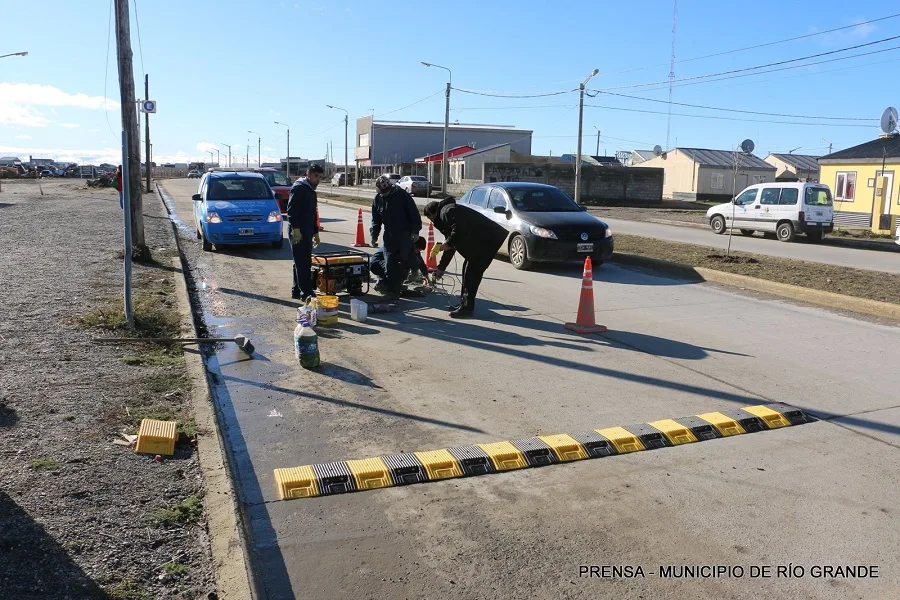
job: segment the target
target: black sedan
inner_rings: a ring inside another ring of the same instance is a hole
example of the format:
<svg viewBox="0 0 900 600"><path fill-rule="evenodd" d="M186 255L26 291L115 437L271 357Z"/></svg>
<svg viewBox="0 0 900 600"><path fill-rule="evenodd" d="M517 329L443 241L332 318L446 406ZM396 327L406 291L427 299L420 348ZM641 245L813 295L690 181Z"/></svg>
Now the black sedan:
<svg viewBox="0 0 900 600"><path fill-rule="evenodd" d="M475 186L456 202L461 205L480 212L504 226L510 233L504 248L515 268L527 269L535 262L555 262L579 260L591 255L593 265L597 266L610 259L613 252L612 230L606 224L588 213L566 194L554 186L522 182L502 182Z"/></svg>

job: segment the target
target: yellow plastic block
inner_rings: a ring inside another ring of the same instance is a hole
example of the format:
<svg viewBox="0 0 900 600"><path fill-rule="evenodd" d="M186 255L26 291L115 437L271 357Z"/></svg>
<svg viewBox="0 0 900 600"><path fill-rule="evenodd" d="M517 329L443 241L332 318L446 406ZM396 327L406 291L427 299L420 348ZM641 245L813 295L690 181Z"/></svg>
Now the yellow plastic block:
<svg viewBox="0 0 900 600"><path fill-rule="evenodd" d="M433 451L415 452L414 454L426 469L429 480L434 480L458 477L462 477L463 473L457 461L447 449L442 449Z"/></svg>
<svg viewBox="0 0 900 600"><path fill-rule="evenodd" d="M175 443L177 439L176 427L177 423L174 421L163 421L151 419L142 419L139 429L135 452L163 455L173 455Z"/></svg>
<svg viewBox="0 0 900 600"><path fill-rule="evenodd" d="M388 469L384 462L381 458L368 458L370 459L352 460L347 460L346 463L354 478L358 490L363 490L390 487L393 485Z"/></svg>
<svg viewBox="0 0 900 600"><path fill-rule="evenodd" d="M527 467L527 462L523 454L513 445L507 441L478 445L490 458L496 470L501 471L519 469Z"/></svg>
<svg viewBox="0 0 900 600"><path fill-rule="evenodd" d="M697 417L710 423L721 433L723 437L742 434L746 433L742 426L733 419L719 412L712 412L699 415Z"/></svg>
<svg viewBox="0 0 900 600"><path fill-rule="evenodd" d="M668 439L674 445L697 442L696 438L690 430L682 425L671 419L664 419L648 423L649 425L662 432Z"/></svg>
<svg viewBox="0 0 900 600"><path fill-rule="evenodd" d="M767 407L762 405L758 406L743 407L743 410L756 416L763 420L770 429L790 426L791 424L782 414Z"/></svg>
<svg viewBox="0 0 900 600"><path fill-rule="evenodd" d="M558 435L539 436L539 439L552 448L557 457L561 462L587 459L589 456L580 443L567 434L556 434Z"/></svg>
<svg viewBox="0 0 900 600"><path fill-rule="evenodd" d="M313 497L321 495L320 494L316 477L311 466L301 466L303 467L275 469L274 474L279 491L281 500Z"/></svg>
<svg viewBox="0 0 900 600"><path fill-rule="evenodd" d="M612 428L600 429L594 431L609 439L616 449L619 454L645 450L644 446L640 439L632 433L621 427L610 427Z"/></svg>

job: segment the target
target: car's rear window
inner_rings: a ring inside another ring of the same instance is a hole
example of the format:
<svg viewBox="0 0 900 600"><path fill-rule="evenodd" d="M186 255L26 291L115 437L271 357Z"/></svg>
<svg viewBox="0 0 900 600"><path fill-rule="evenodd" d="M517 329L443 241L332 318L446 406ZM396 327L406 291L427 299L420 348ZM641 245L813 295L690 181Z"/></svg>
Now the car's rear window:
<svg viewBox="0 0 900 600"><path fill-rule="evenodd" d="M410 178L412 181L423 182L428 180L423 176L411 176Z"/></svg>
<svg viewBox="0 0 900 600"><path fill-rule="evenodd" d="M807 187L805 194L805 204L813 206L832 206L833 203L830 191L827 187Z"/></svg>
<svg viewBox="0 0 900 600"><path fill-rule="evenodd" d="M271 185L278 186L291 186L292 184L290 180L281 172L273 172L263 172L261 173L265 178L267 182Z"/></svg>
<svg viewBox="0 0 900 600"><path fill-rule="evenodd" d="M516 210L527 212L576 212L582 210L565 193L553 187L521 188L505 188Z"/></svg>
<svg viewBox="0 0 900 600"><path fill-rule="evenodd" d="M208 200L263 200L272 198L272 193L264 179L255 178L217 178L210 182L209 191L207 197Z"/></svg>

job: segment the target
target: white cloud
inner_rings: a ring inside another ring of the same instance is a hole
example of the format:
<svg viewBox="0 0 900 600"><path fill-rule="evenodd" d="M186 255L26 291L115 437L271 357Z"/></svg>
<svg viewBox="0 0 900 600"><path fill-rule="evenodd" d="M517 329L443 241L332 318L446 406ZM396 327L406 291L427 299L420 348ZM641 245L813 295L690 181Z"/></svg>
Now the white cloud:
<svg viewBox="0 0 900 600"><path fill-rule="evenodd" d="M69 94L53 86L36 84L0 82L0 96L6 103L24 105L57 106L63 106L87 109L104 110L111 110L118 109L120 105L114 100L100 96L89 96L83 93Z"/></svg>
<svg viewBox="0 0 900 600"><path fill-rule="evenodd" d="M62 127L71 129L80 127L80 125L79 124L71 123L65 123L61 125Z"/></svg>
<svg viewBox="0 0 900 600"><path fill-rule="evenodd" d="M32 138L32 136L26 135L18 135L14 138L20 140L31 140Z"/></svg>
<svg viewBox="0 0 900 600"><path fill-rule="evenodd" d="M49 119L39 112L29 107L8 103L3 98L0 102L0 125L13 125L29 127L44 127L51 123Z"/></svg>
<svg viewBox="0 0 900 600"><path fill-rule="evenodd" d="M218 148L217 144L208 142L198 142L195 147L197 151L202 152L214 151Z"/></svg>

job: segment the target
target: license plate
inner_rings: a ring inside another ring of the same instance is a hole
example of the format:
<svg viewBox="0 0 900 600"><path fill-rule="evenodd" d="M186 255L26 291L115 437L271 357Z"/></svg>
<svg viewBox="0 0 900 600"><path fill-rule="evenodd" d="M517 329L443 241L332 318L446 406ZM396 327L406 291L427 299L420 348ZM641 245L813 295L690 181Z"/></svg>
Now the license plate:
<svg viewBox="0 0 900 600"><path fill-rule="evenodd" d="M816 216L821 217L822 217L824 213L822 212L818 212L817 210L816 215Z"/></svg>
<svg viewBox="0 0 900 600"><path fill-rule="evenodd" d="M594 248L594 243L578 243L577 246L577 252L593 252Z"/></svg>
<svg viewBox="0 0 900 600"><path fill-rule="evenodd" d="M254 229L252 228L239 228L238 233L240 235L253 235L254 233Z"/></svg>

